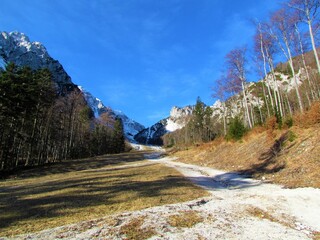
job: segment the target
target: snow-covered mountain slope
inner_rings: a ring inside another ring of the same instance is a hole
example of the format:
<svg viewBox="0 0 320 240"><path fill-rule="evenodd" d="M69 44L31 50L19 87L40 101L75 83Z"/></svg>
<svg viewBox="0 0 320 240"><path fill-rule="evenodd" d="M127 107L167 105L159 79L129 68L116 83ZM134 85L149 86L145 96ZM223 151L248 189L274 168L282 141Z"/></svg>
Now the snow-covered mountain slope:
<svg viewBox="0 0 320 240"><path fill-rule="evenodd" d="M95 97L89 92L85 90L82 86L78 86L78 87L81 91L83 93L88 105L91 109L93 112L95 117L98 118L101 113L102 113L102 109L106 108L105 107L101 100Z"/></svg>
<svg viewBox="0 0 320 240"><path fill-rule="evenodd" d="M144 129L137 134L134 138L137 142L144 144L158 145L162 145L162 141L161 137L165 134L169 132L172 132L177 130L180 129L186 125L188 121L188 116L192 115L193 107L191 106L187 106L183 108L175 107L173 107L170 112L170 116L167 118L163 119L155 124L148 128Z"/></svg>
<svg viewBox="0 0 320 240"><path fill-rule="evenodd" d="M18 66L28 66L34 70L42 68L46 68L49 69L53 76L53 79L60 91L65 90L69 91L74 89L75 87L70 77L66 72L61 64L56 60L51 57L44 46L39 42L31 42L25 34L16 31L11 33L4 32L0 32L0 55L4 62L8 63L12 62Z"/></svg>
<svg viewBox="0 0 320 240"><path fill-rule="evenodd" d="M54 82L56 83L57 89L61 94L67 91L78 90L79 88L92 111L97 119L102 113L107 112L114 117L122 118L125 135L129 141L134 141L133 136L146 127L127 117L125 114L120 111L115 111L110 108L105 106L100 99L96 98L82 87L78 86L72 82L71 78L67 73L59 62L51 57L44 46L39 42L31 42L25 34L17 32L0 32L0 67L4 67L6 63L11 62L18 66L28 66L35 70L43 68L49 69L52 74Z"/></svg>
<svg viewBox="0 0 320 240"><path fill-rule="evenodd" d="M115 112L116 116L122 120L124 129L125 135L128 140L132 142L136 142L134 138L135 134L136 135L145 128L145 126L133 120L126 115L122 112L118 110L113 111Z"/></svg>
<svg viewBox="0 0 320 240"><path fill-rule="evenodd" d="M135 135L145 128L143 125L131 119L127 116L121 111L117 110L114 110L109 107L105 106L101 100L95 97L89 92L85 90L82 86L78 86L79 88L82 92L83 93L88 105L92 110L94 112L94 116L98 119L100 115L104 113L108 113L108 115L114 118L118 118L122 119L125 136L129 141L134 142L135 142L134 137Z"/></svg>
<svg viewBox="0 0 320 240"><path fill-rule="evenodd" d="M174 106L172 109L171 108L169 119L168 117L167 122L165 128L168 132L172 132L177 130L180 129L186 125L188 116L192 115L193 110L193 106L187 106L182 108Z"/></svg>

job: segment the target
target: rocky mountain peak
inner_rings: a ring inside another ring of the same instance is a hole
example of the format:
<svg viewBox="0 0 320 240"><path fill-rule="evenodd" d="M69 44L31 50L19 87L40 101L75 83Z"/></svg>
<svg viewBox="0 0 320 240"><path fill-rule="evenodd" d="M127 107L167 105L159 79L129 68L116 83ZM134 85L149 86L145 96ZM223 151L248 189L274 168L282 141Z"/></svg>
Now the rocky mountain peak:
<svg viewBox="0 0 320 240"><path fill-rule="evenodd" d="M171 109L170 113L170 117L175 119L187 116L192 114L193 108L192 106L187 106L182 108L175 106Z"/></svg>
<svg viewBox="0 0 320 240"><path fill-rule="evenodd" d="M23 33L15 31L9 33L5 32L1 32L0 37L0 54L2 61L7 63L11 62L20 67L25 66L29 66L31 69L36 70L41 68L45 68L49 69L53 76L53 79L57 86L60 91L65 90L69 91L75 88L75 86L72 82L70 76L66 72L61 64L56 60L51 57L48 53L45 47L39 42L31 42L27 36Z"/></svg>
<svg viewBox="0 0 320 240"><path fill-rule="evenodd" d="M145 144L158 145L162 145L162 141L161 137L165 134L169 132L172 132L182 128L186 125L189 119L188 116L191 116L193 111L194 106L179 107L175 106L171 109L170 114L170 116L166 118L161 120L155 124L150 127L144 129L137 134L134 138L134 139L140 143Z"/></svg>

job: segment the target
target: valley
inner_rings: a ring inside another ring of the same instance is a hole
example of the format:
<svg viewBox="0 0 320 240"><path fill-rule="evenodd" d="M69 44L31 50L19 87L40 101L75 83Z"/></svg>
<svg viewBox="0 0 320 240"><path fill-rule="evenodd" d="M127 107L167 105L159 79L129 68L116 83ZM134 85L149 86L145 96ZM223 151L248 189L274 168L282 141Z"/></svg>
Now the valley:
<svg viewBox="0 0 320 240"><path fill-rule="evenodd" d="M93 159L93 163L100 163L81 167L77 171L53 166L49 172L41 172L37 178L28 176L31 172L25 172L6 182L2 182L0 186L6 197L8 189L17 197L15 201L6 202L8 209L25 209L25 213L19 217L17 212L7 211L6 217L11 214L11 218L6 218L6 235L13 239L149 239L228 239L232 238L255 239L258 234L260 239L318 239L320 230L318 219L320 212L320 190L312 188L287 189L279 185L270 184L263 181L246 178L234 172L227 172L197 165L183 163L176 158L165 156L165 152L158 148L146 151L146 147L140 146L141 151L113 156L104 156ZM32 208L22 205L26 201L33 201ZM14 234L23 233L19 229L23 229L29 233L17 236ZM60 196L62 190L67 198ZM63 203L63 211L58 211ZM60 170L65 172L62 178ZM87 198L93 194L95 198ZM27 190L28 186L33 188ZM11 221L13 225L7 224Z"/></svg>
<svg viewBox="0 0 320 240"><path fill-rule="evenodd" d="M0 11L0 240L59 239L85 240L89 239L132 240L186 240L237 239L262 240L303 239L320 240L320 35L319 0L244 1L187 1L179 0L157 1L83 1L70 1L2 0Z"/></svg>

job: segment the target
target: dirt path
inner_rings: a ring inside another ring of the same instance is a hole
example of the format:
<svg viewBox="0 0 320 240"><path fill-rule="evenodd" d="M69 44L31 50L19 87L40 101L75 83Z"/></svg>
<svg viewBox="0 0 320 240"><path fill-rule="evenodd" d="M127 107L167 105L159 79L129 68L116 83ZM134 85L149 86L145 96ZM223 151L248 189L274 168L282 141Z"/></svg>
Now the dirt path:
<svg viewBox="0 0 320 240"><path fill-rule="evenodd" d="M279 223L286 226L304 233L308 236L313 232L320 232L320 189L308 188L290 189L286 189L278 185L265 183L262 181L246 178L236 173L219 171L211 168L188 164L179 162L172 158L157 158L156 152L154 155L148 156L151 161L160 162L169 167L173 167L197 185L206 189L212 194L213 198L218 198L223 201L223 207L237 213L241 209L248 212L252 215L262 218L260 222L264 219ZM263 215L271 214L268 216L259 216L260 212ZM257 229L252 231L257 232Z"/></svg>
<svg viewBox="0 0 320 240"><path fill-rule="evenodd" d="M205 167L181 163L174 159L166 157L159 159L160 153L156 152L145 156L150 160L150 164L161 163L176 169L196 184L208 190L211 196L189 202L150 208L141 211L129 212L98 219L60 227L43 231L39 233L24 235L17 239L128 239L125 233L137 231L132 239L143 239L144 233L152 233L150 239L258 239L312 239L319 236L320 228L320 189L307 188L295 189L285 189L280 186L246 178L237 174L224 172ZM182 217L182 223L195 221L187 227L178 223L172 224L171 218L178 215ZM197 215L196 220L185 217L191 213ZM134 162L120 167L130 167Z"/></svg>

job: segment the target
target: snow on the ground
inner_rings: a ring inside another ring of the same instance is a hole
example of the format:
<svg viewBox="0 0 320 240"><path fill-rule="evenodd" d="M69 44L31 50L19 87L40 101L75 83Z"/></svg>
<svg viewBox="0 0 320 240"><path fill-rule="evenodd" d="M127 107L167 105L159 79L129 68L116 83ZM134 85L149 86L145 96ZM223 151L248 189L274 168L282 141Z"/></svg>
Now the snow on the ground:
<svg viewBox="0 0 320 240"><path fill-rule="evenodd" d="M130 143L130 145L131 145L133 149L140 151L150 150L157 151L154 154L161 156L159 154L160 152L164 152L165 151L161 146L149 145L145 145L134 143Z"/></svg>
<svg viewBox="0 0 320 240"><path fill-rule="evenodd" d="M279 185L263 183L263 181L246 178L236 173L219 171L208 167L204 167L173 161L174 159L166 157L155 161L162 162L168 166L176 169L196 184L210 191L212 195L221 197L228 200L227 202L238 204L243 200L245 204L250 204L259 207L263 209L267 206L277 209L284 209L287 215L292 216L292 218L296 220L295 224L299 226L305 226L305 228L315 231L320 231L320 189L308 188L286 189Z"/></svg>
<svg viewBox="0 0 320 240"><path fill-rule="evenodd" d="M320 231L320 189L306 188L286 189L278 185L268 184L261 181L245 178L235 173L228 173L205 167L181 163L169 157L160 158L162 151L151 154L147 154L146 158L152 163L161 163L178 170L196 184L206 189L212 194L208 197L199 199L188 202L149 208L139 211L128 212L93 220L47 230L37 233L19 236L18 239L127 239L121 232L121 228L130 222L142 217L144 221L142 228L151 229L156 233L151 239L226 239L312 239L313 232ZM202 217L202 221L190 228L176 227L170 225L169 216L193 211ZM252 214L252 210L258 210L257 214Z"/></svg>

